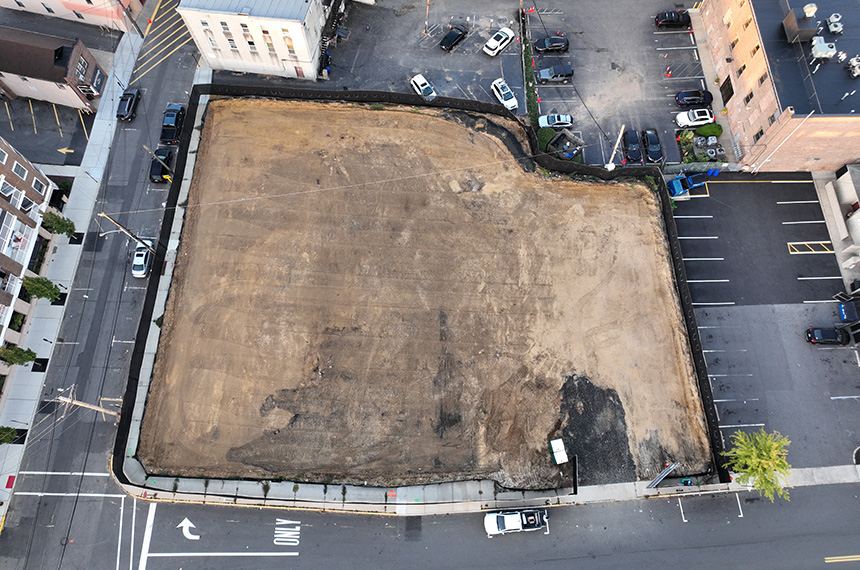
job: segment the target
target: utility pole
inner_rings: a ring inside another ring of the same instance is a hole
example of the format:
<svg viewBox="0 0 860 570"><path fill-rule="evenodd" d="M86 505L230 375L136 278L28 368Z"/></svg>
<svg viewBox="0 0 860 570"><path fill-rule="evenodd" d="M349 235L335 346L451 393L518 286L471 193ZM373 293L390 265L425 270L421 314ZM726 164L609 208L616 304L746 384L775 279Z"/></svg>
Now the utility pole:
<svg viewBox="0 0 860 570"><path fill-rule="evenodd" d="M121 416L118 412L99 406L76 400L63 396L58 396L57 401L65 404L78 406L84 408L93 410L119 418Z"/></svg>
<svg viewBox="0 0 860 570"><path fill-rule="evenodd" d="M142 31L134 19L129 8L123 4L121 0L117 0L117 2L122 8L126 16L132 24L135 30L138 34L141 39L143 39L144 35Z"/></svg>
<svg viewBox="0 0 860 570"><path fill-rule="evenodd" d="M126 234L129 237L137 242L144 247L154 255L156 254L155 250L142 239L120 224L105 213L103 212L96 215L105 218L117 226L119 230Z"/></svg>

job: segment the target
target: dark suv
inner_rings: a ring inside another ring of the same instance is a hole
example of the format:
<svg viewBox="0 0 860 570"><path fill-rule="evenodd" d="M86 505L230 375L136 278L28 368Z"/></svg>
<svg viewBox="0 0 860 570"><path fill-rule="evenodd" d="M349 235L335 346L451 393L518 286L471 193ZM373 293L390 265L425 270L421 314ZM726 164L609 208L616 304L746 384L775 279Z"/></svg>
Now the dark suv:
<svg viewBox="0 0 860 570"><path fill-rule="evenodd" d="M713 96L710 92L701 90L679 91L675 96L675 102L680 107L709 107L713 101Z"/></svg>
<svg viewBox="0 0 860 570"><path fill-rule="evenodd" d="M441 50L442 49L449 52L466 37L468 31L466 27L461 25L453 25L450 29L448 33L444 36L440 43Z"/></svg>
<svg viewBox="0 0 860 570"><path fill-rule="evenodd" d="M154 183L162 183L171 181L171 173L169 168L172 157L172 152L169 148L161 147L154 152L155 157L151 160L150 175L150 181Z"/></svg>
<svg viewBox="0 0 860 570"><path fill-rule="evenodd" d="M806 332L806 341L815 344L847 345L851 340L848 332L841 328L809 328Z"/></svg>
<svg viewBox="0 0 860 570"><path fill-rule="evenodd" d="M678 10L676 11L667 11L659 13L655 18L655 24L658 29L690 29L692 26L691 18L689 14L686 10Z"/></svg>
<svg viewBox="0 0 860 570"><path fill-rule="evenodd" d="M550 52L557 52L566 53L570 47L567 38L559 36L550 36L538 40L534 42L533 47L534 51L540 54Z"/></svg>
<svg viewBox="0 0 860 570"><path fill-rule="evenodd" d="M125 121L131 121L136 115L136 109L141 96L140 90L136 88L131 88L125 90L120 98L118 108L116 114L117 119Z"/></svg>
<svg viewBox="0 0 860 570"><path fill-rule="evenodd" d="M567 65L555 65L550 68L542 69L538 72L538 79L541 84L545 84L551 82L568 84L569 83L574 74L571 66Z"/></svg>

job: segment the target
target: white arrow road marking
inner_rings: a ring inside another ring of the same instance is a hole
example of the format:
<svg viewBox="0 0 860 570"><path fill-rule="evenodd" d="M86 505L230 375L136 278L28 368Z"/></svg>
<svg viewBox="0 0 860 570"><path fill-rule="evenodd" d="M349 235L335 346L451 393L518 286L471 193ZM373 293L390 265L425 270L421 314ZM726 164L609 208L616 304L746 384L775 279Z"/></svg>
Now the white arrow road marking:
<svg viewBox="0 0 860 570"><path fill-rule="evenodd" d="M196 527L188 518L184 518L183 521L175 528L182 528L183 534L186 539L191 540L199 540L200 536L191 534L190 529Z"/></svg>

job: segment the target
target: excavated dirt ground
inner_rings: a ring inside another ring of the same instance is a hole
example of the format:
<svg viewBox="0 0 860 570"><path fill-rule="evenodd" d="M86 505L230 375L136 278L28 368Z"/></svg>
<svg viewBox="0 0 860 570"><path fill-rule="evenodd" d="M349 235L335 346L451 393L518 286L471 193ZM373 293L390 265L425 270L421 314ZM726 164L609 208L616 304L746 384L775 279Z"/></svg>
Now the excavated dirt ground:
<svg viewBox="0 0 860 570"><path fill-rule="evenodd" d="M628 183L608 185L546 179L528 170L516 123L476 115L395 108L382 111L342 104L223 100L209 106L138 452L149 472L184 476L277 478L386 485L487 478L513 488L548 488L570 483L549 456L548 440L563 436L569 453L579 457L580 484L607 483L654 477L667 461L681 461L683 473L706 472L711 454L655 195L642 185Z"/></svg>

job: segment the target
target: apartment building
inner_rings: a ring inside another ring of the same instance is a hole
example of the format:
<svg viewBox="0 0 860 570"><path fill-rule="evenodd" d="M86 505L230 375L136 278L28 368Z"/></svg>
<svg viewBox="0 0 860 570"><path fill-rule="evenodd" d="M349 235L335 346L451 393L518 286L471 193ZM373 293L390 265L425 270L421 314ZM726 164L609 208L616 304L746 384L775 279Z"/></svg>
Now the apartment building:
<svg viewBox="0 0 860 570"><path fill-rule="evenodd" d="M80 40L71 40L12 28L0 27L0 95L13 99L17 97L26 97L90 111L96 111L92 101L101 94L107 75L87 48Z"/></svg>
<svg viewBox="0 0 860 570"><path fill-rule="evenodd" d="M42 214L46 209L56 185L5 140L0 137L0 338L4 343L21 344L21 322L10 328L14 313L18 313L24 317L31 311L31 305L18 297L23 279L27 274L36 275L27 269L41 236L42 241L50 241L51 235L40 227Z"/></svg>
<svg viewBox="0 0 860 570"><path fill-rule="evenodd" d="M333 14L335 2L331 0L180 0L177 10L182 17L201 54L204 65L214 69L316 80L324 53L323 31Z"/></svg>
<svg viewBox="0 0 860 570"><path fill-rule="evenodd" d="M146 0L0 0L0 7L54 17L99 26L113 30L127 32L134 31L132 22L140 13Z"/></svg>
<svg viewBox="0 0 860 570"><path fill-rule="evenodd" d="M704 0L698 8L707 38L699 40L700 47L706 45L715 67L716 80L711 90L715 94L714 109L726 116L730 131L732 149L742 168L749 171L834 171L860 158L860 94L854 95L859 85L850 63L860 52L860 33L842 33L852 25L860 30L860 6L836 0L825 0L791 10L786 3L770 0Z"/></svg>

